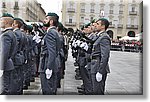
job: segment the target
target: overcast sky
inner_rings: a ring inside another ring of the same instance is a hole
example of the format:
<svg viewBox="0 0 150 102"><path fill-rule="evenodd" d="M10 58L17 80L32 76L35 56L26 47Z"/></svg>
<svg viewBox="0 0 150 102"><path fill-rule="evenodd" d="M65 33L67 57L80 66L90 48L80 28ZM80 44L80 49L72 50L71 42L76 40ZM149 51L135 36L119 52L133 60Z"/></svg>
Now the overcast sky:
<svg viewBox="0 0 150 102"><path fill-rule="evenodd" d="M58 14L60 19L59 20L60 22L62 18L61 14L62 4L62 0L37 0L38 2L42 4L42 6L46 13L50 12L54 12Z"/></svg>

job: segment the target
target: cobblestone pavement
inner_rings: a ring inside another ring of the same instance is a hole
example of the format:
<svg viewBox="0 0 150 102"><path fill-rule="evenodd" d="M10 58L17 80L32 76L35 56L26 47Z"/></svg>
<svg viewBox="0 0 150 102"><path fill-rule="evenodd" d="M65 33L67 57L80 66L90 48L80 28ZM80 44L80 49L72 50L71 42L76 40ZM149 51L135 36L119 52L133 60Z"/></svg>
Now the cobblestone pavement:
<svg viewBox="0 0 150 102"><path fill-rule="evenodd" d="M143 70L142 63L142 55L141 53L125 52L115 51L111 51L109 64L110 64L111 73L109 73L109 74L106 81L106 90L105 94L108 95L121 95L138 94L142 94L143 90L143 86L142 74ZM69 49L69 54L68 59L66 63L66 69L64 79L62 79L61 84L61 88L59 89L58 90L57 94L60 95L78 95L77 85L78 86L79 86L83 83L82 82L81 80L75 80L75 69L76 69L73 63L74 63L74 60L71 55L71 51ZM37 77L35 82L31 82L31 85L30 85L28 90L24 90L24 94L26 95L35 94L42 94L41 92L40 81L38 77Z"/></svg>

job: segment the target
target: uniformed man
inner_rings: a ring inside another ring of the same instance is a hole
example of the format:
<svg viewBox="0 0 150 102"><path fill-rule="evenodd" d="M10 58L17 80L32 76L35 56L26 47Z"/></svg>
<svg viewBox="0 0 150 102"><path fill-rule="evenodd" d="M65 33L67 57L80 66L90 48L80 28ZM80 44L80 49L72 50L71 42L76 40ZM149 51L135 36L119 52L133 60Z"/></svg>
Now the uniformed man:
<svg viewBox="0 0 150 102"><path fill-rule="evenodd" d="M23 84L24 82L23 89L28 89L28 86L30 86L31 70L32 66L31 68L32 62L32 55L33 43L31 42L33 42L31 34L32 33L32 29L33 29L31 25L27 25L26 28L26 41L27 39L26 46L26 53L25 51L26 57L26 62L24 66L24 72L23 70L24 75L24 79Z"/></svg>
<svg viewBox="0 0 150 102"><path fill-rule="evenodd" d="M63 75L65 68L65 61L64 48L64 38L62 34L63 26L61 22L59 22L57 29L59 33L58 32L60 40L60 45L59 54L57 58L58 58L58 62L60 62L56 64L60 64L58 68L59 68L59 70L57 76L58 74L57 79L58 79L57 82L57 88L61 88L61 79Z"/></svg>
<svg viewBox="0 0 150 102"><path fill-rule="evenodd" d="M59 36L57 31L56 28L58 24L59 16L55 13L48 13L46 16L45 20L44 18L44 26L48 27L47 31L43 39L42 38L41 46L41 50L40 61L39 70L41 82L42 93L48 95L48 94L52 95L56 94L57 88L57 75L58 69L56 57L58 56L59 46L60 41L59 40Z"/></svg>
<svg viewBox="0 0 150 102"><path fill-rule="evenodd" d="M109 73L110 72L108 64L109 59L110 49L111 41L109 36L106 31L109 25L109 21L106 19L102 18L96 21L97 24L96 29L97 33L98 39L94 42L92 51L91 56L91 72L92 88L92 94L97 95L104 95L105 89L105 82L107 77L107 73Z"/></svg>
<svg viewBox="0 0 150 102"><path fill-rule="evenodd" d="M15 54L13 58L14 65L16 70L17 77L16 77L17 79L17 83L16 85L17 89L17 93L15 94L23 94L23 64L25 63L24 48L26 44L25 40L26 40L23 34L20 29L23 25L23 20L19 18L14 18L13 29L15 30L13 30L17 39L17 48Z"/></svg>
<svg viewBox="0 0 150 102"><path fill-rule="evenodd" d="M1 47L0 52L2 56L0 56L1 57L1 61L2 65L0 70L3 72L1 74L3 82L2 85L2 93L0 94L7 95L11 95L16 94L17 90L16 89L16 80L14 80L16 76L15 71L14 64L12 60L12 58L14 55L14 54L16 51L17 40L15 34L14 34L12 26L13 22L13 16L11 14L5 13L4 13L0 19L0 28L3 28L2 34L0 35Z"/></svg>

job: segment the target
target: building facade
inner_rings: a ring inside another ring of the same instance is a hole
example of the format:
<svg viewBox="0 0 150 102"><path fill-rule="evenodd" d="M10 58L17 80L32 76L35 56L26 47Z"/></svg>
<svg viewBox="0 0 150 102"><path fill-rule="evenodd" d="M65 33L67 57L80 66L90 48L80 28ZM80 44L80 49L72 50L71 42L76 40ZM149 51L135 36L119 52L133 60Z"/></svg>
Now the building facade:
<svg viewBox="0 0 150 102"><path fill-rule="evenodd" d="M25 21L38 22L43 20L46 14L44 10L41 6L42 5L38 3L37 0L0 0L1 1L0 4L0 12L1 10L0 14L1 13L0 15L2 15L2 14L7 12L8 13L12 14L14 17L18 17L23 19Z"/></svg>
<svg viewBox="0 0 150 102"><path fill-rule="evenodd" d="M73 28L74 30L81 27L83 25L88 23L92 20L94 19L98 19L104 17L108 19L110 23L110 25L108 29L108 32L112 39L119 39L119 38L127 35L130 36L135 36L135 34L140 33L142 24L141 21L142 12L140 4L143 1L141 0L100 0L63 0L62 7L62 22L66 28Z"/></svg>

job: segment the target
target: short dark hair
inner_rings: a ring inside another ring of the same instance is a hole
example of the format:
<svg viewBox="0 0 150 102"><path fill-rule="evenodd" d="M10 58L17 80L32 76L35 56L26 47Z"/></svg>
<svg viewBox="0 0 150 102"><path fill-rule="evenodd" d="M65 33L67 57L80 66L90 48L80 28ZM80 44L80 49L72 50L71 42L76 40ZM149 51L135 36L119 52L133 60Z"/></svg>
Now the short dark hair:
<svg viewBox="0 0 150 102"><path fill-rule="evenodd" d="M16 22L18 25L19 30L23 25L23 23L21 21L17 20L13 20L16 21Z"/></svg>
<svg viewBox="0 0 150 102"><path fill-rule="evenodd" d="M101 24L104 25L105 25L105 30L107 30L107 28L108 28L110 23L109 22L108 20L104 18L101 18L96 22L101 21Z"/></svg>
<svg viewBox="0 0 150 102"><path fill-rule="evenodd" d="M59 22L58 21L58 17L52 16L50 16L50 19L53 20L53 26L56 26L57 27Z"/></svg>

